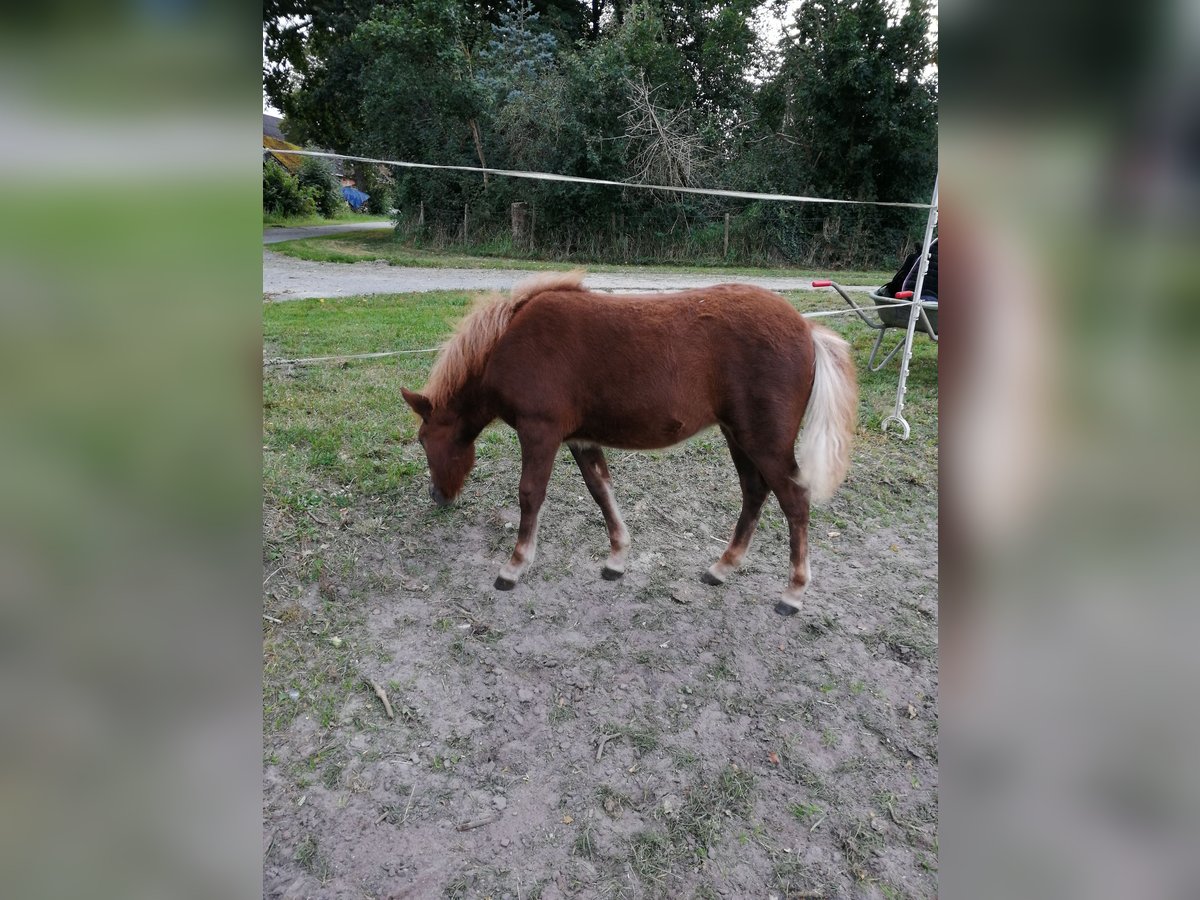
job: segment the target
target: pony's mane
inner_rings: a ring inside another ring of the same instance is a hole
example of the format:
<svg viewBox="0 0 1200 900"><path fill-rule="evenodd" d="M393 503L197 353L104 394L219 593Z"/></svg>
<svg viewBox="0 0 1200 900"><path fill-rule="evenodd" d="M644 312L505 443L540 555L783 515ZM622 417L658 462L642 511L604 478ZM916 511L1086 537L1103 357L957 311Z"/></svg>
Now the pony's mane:
<svg viewBox="0 0 1200 900"><path fill-rule="evenodd" d="M434 407L443 405L466 384L470 377L481 372L491 351L508 326L517 310L535 296L549 291L582 290L583 270L542 274L520 281L508 295L491 293L477 296L469 313L457 326L454 333L443 346L434 364L423 392Z"/></svg>

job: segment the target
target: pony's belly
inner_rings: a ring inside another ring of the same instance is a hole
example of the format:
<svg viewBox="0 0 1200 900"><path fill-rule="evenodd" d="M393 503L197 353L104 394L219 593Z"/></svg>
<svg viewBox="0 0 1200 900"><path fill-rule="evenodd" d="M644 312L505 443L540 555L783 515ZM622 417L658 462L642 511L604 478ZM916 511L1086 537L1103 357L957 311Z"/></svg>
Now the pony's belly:
<svg viewBox="0 0 1200 900"><path fill-rule="evenodd" d="M635 423L616 421L608 423L590 423L578 429L564 440L591 443L618 449L633 450L650 450L667 448L683 442L705 428L714 425L715 421L682 420L677 418L668 417L646 422Z"/></svg>

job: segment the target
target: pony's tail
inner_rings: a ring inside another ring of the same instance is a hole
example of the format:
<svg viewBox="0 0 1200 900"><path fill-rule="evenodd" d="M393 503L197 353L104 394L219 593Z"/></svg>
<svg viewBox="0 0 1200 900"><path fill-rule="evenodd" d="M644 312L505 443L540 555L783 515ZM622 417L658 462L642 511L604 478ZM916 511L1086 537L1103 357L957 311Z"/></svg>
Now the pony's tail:
<svg viewBox="0 0 1200 900"><path fill-rule="evenodd" d="M804 425L798 452L800 480L808 489L811 501L819 503L829 499L844 479L849 468L851 444L856 419L858 391L854 364L848 343L835 333L820 326L813 325L811 329L815 360L814 382L804 418Z"/></svg>

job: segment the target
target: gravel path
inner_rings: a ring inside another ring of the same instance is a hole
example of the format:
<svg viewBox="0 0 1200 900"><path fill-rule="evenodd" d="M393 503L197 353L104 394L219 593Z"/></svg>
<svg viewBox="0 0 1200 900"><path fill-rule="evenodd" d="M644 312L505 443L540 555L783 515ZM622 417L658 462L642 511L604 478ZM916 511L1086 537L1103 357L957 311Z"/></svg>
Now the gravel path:
<svg viewBox="0 0 1200 900"><path fill-rule="evenodd" d="M263 291L267 300L276 301L382 293L395 293L440 290L505 290L534 273L525 270L422 268L392 266L382 260L354 263L328 263L302 260L263 250ZM586 284L593 289L627 291L686 289L733 281L753 284L779 291L811 290L811 278L654 273L633 270L628 272L590 272ZM869 292L874 285L850 289Z"/></svg>

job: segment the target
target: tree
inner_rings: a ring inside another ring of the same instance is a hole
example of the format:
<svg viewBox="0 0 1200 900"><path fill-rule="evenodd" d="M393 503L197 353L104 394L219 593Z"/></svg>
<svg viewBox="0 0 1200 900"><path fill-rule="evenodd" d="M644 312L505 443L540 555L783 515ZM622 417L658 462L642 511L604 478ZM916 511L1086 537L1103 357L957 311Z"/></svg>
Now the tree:
<svg viewBox="0 0 1200 900"><path fill-rule="evenodd" d="M399 6L399 0L264 0L263 13L264 60L263 65L264 92L273 105L284 113L289 138L295 142L342 148L352 138L358 123L347 111L339 94L339 84L354 84L355 60L343 51L357 27L378 7Z"/></svg>
<svg viewBox="0 0 1200 900"><path fill-rule="evenodd" d="M683 68L694 89L694 104L698 112L708 118L716 128L730 125L753 92L753 86L746 76L761 66L763 50L753 20L765 0L659 0L658 13L662 21L665 41L678 48L683 60Z"/></svg>
<svg viewBox="0 0 1200 900"><path fill-rule="evenodd" d="M937 168L937 79L932 66L936 51L929 36L929 0L911 0L899 9L887 0L807 0L797 13L793 30L781 48L782 66L777 76L764 86L756 101L762 124L756 147L742 159L741 171L763 189L848 199L927 202ZM788 253L820 261L837 261L837 253L861 257L865 252L883 261L900 254L924 219L920 214L879 207L822 209L818 228L813 226L812 212L790 208L772 209L769 213L781 238L797 244ZM800 242L788 232L801 224L808 233Z"/></svg>
<svg viewBox="0 0 1200 900"><path fill-rule="evenodd" d="M779 11L786 0L266 0L264 11L264 87L284 113L289 138L346 153L427 163L531 170L610 179L727 187L865 200L926 200L936 167L936 50L929 37L929 0L804 0L778 50L765 47L753 24L762 9ZM735 211L733 234L751 235L754 252L810 263L890 264L919 231L921 213L891 209L750 204L736 208L716 198L490 178L460 172L396 170L393 199L403 218L418 219L447 237L461 232L468 208L472 239L503 234L514 199L529 203L538 235L563 247L602 246L619 236L625 247L659 246L708 228Z"/></svg>
<svg viewBox="0 0 1200 900"><path fill-rule="evenodd" d="M508 0L507 8L500 16L499 22L492 26L492 37L480 55L481 64L479 78L485 87L491 91L494 101L500 104L516 100L531 88L537 79L554 65L557 41L553 34L537 29L539 15L528 0Z"/></svg>
<svg viewBox="0 0 1200 900"><path fill-rule="evenodd" d="M659 106L654 98L655 90L647 85L643 77L637 81L627 80L631 104L631 108L621 116L626 125L626 136L636 151L631 161L635 170L634 181L675 186L693 185L704 167L705 149L702 138L693 128L687 110L671 110Z"/></svg>

